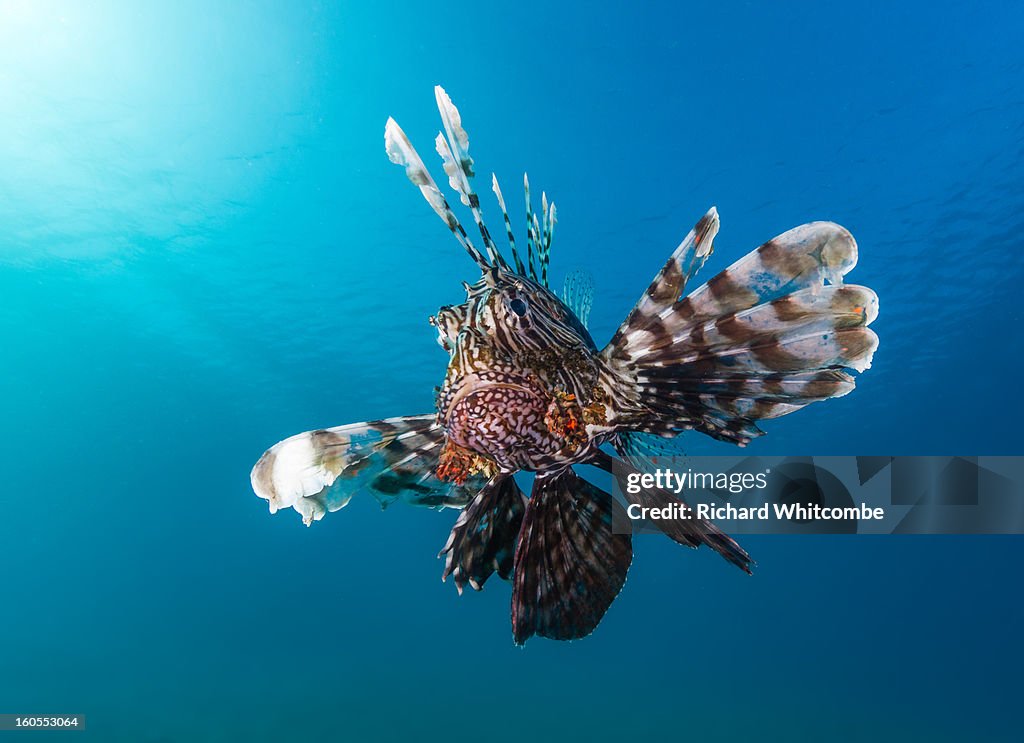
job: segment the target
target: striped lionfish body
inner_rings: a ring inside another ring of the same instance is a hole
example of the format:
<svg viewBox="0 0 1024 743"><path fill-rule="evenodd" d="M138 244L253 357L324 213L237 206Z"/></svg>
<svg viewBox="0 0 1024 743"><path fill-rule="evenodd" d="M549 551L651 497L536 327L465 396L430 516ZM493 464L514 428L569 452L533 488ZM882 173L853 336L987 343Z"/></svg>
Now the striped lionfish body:
<svg viewBox="0 0 1024 743"><path fill-rule="evenodd" d="M674 438L690 429L743 446L763 433L756 423L853 390L855 373L868 369L878 339L868 326L877 314L877 298L870 289L842 283L857 261L856 243L844 228L829 222L806 223L767 242L692 291L689 283L711 254L720 221L712 208L678 246L607 345L598 350L586 327L591 299L589 287L573 274L560 298L550 288L547 269L557 210L543 195L539 216L533 212L526 178L526 251L518 251L505 200L495 177L491 184L504 219L512 264L503 257L484 223L461 116L441 87L435 90L444 130L435 141L450 184L477 224L483 249L473 243L403 131L389 118L384 135L389 159L401 165L482 272L462 304L441 308L431 320L450 359L434 413L361 423L297 434L270 448L252 470L252 485L273 511L293 506L308 524L344 506L357 491L368 490L385 506L396 500L462 510L441 553L460 593L467 582L478 591L494 573L512 582L512 634L517 645L533 635L572 640L592 632L624 584L632 558L631 535L613 533L612 516L622 506L611 495L575 474L573 464L589 464L611 471L610 447L624 458L624 467L641 467L639 456L673 451ZM657 521L667 536L688 547L707 545L749 574L752 559L710 521ZM623 497L642 506L667 505L676 497L656 487ZM521 470L536 473L529 499L512 476Z"/></svg>
<svg viewBox="0 0 1024 743"><path fill-rule="evenodd" d="M448 450L485 461L508 473L521 470L542 472L587 458L613 434L605 419L600 358L589 334L570 309L551 292L536 281L496 267L485 272L482 281L470 289L469 301L457 308L443 308L438 317L432 319L439 332L439 343L452 351L448 371L438 397L438 418L446 430ZM455 323L443 318L449 312L458 318Z"/></svg>

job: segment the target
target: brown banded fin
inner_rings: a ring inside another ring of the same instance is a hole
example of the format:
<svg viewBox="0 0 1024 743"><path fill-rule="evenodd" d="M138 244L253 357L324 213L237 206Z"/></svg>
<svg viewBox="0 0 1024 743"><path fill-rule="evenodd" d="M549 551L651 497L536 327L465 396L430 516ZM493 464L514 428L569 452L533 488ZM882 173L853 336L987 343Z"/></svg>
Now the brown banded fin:
<svg viewBox="0 0 1024 743"><path fill-rule="evenodd" d="M264 453L251 472L251 483L256 494L267 501L272 513L283 508L293 507L308 525L326 514L343 508L357 492L369 491L384 507L399 499L411 504L436 508L464 506L488 479L481 475L470 475L461 483L444 482L435 475L445 435L434 414L419 416L401 417L304 432L279 442Z"/></svg>
<svg viewBox="0 0 1024 743"><path fill-rule="evenodd" d="M496 572L502 579L509 580L513 570L515 549L525 509L526 498L510 474L502 473L494 476L462 511L451 532L447 542L438 556L447 556L442 580L452 575L459 593L467 582L476 590L481 590L488 578Z"/></svg>
<svg viewBox="0 0 1024 743"><path fill-rule="evenodd" d="M689 427L741 445L762 434L755 421L783 416L814 402L849 393L855 382L851 373L868 369L879 340L868 326L878 315L878 297L867 287L843 284L843 277L857 264L857 244L847 230L831 222L812 222L788 231L757 248L681 299L673 298L678 286L685 287L691 276L670 260L601 354L626 387L612 416L626 428L671 436ZM717 230L717 215L712 211L703 219L676 253L697 255L683 246L709 240ZM696 258L688 264L695 269L701 261Z"/></svg>
<svg viewBox="0 0 1024 743"><path fill-rule="evenodd" d="M562 640L583 638L594 630L623 586L632 560L631 534L612 533L613 509L621 508L608 493L577 476L569 467L560 472L537 475L526 509L516 551L513 581L512 620L514 641L521 646L532 634Z"/></svg>
<svg viewBox="0 0 1024 743"><path fill-rule="evenodd" d="M637 326L636 319L656 317L679 300L689 281L703 266L713 251L713 244L720 225L716 207L711 207L677 247L613 337L611 344L619 343L624 335Z"/></svg>

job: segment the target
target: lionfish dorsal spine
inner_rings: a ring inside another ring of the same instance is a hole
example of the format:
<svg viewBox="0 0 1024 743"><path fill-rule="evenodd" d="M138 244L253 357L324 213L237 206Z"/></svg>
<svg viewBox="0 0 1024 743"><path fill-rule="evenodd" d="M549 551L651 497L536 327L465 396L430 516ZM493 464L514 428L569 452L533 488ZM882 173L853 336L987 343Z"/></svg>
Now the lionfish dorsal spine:
<svg viewBox="0 0 1024 743"><path fill-rule="evenodd" d="M465 230L452 210L415 149L402 129L393 118L388 118L385 129L385 148L391 162L403 166L410 181L417 186L434 211L447 225L458 241L478 266L484 271L490 267L486 258L470 241Z"/></svg>
<svg viewBox="0 0 1024 743"><path fill-rule="evenodd" d="M550 251L555 219L555 209L553 203L549 204L545 192L542 192L542 237L539 251L539 261L541 269L541 278L544 286L549 287L548 272L550 261Z"/></svg>
<svg viewBox="0 0 1024 743"><path fill-rule="evenodd" d="M496 175L492 173L492 190L495 195L502 213L512 256L516 271L521 275L526 276L526 269L517 251L515 239L510 219L503 196Z"/></svg>
<svg viewBox="0 0 1024 743"><path fill-rule="evenodd" d="M473 190L471 185L473 161L469 154L469 142L468 135L461 124L461 116L444 89L438 85L435 89L435 95L445 132L437 134L436 147L441 157L452 188L459 193L462 203L470 208L482 238L488 257L493 265L508 268L489 232L483 218L478 196Z"/></svg>
<svg viewBox="0 0 1024 743"><path fill-rule="evenodd" d="M532 217L533 221L533 230L535 239L537 246L537 263L540 276L541 284L547 286L547 273L544 261L543 246L541 239L541 225L535 212Z"/></svg>
<svg viewBox="0 0 1024 743"><path fill-rule="evenodd" d="M389 117L385 130L385 146L391 161L405 167L407 176L419 189L432 208L445 222L456 238L478 266L486 273L495 268L517 273L550 288L549 269L551 243L556 216L554 204L543 193L540 217L533 211L530 197L528 176L524 173L524 187L526 206L527 238L526 262L519 254L505 202L496 177L492 173L492 187L501 209L513 260L514 268L504 259L483 218L479 197L472 187L474 161L469 154L469 137L462 125L460 112L441 86L435 86L435 96L444 129L435 138L435 147L440 157L451 188L458 194L462 203L470 208L483 242L483 252L476 248L405 133L393 119Z"/></svg>
<svg viewBox="0 0 1024 743"><path fill-rule="evenodd" d="M529 185L528 174L524 173L523 179L526 211L527 241L527 251L529 274L529 278L536 281L538 278L534 260L534 246L537 245L539 250L539 247L536 230L537 221L533 213Z"/></svg>

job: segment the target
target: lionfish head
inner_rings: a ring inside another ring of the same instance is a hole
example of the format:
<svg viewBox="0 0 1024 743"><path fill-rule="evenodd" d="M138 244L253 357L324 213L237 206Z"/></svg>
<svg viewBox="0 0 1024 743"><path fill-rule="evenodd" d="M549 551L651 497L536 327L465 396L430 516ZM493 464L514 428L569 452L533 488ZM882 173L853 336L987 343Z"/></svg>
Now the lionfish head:
<svg viewBox="0 0 1024 743"><path fill-rule="evenodd" d="M483 272L481 279L472 285L464 284L467 294L467 300L459 305L445 305L429 321L438 331L438 344L453 356L462 337L471 336L478 340L482 337L496 350L504 351L506 356L516 356L518 351L541 351L554 347L585 348L593 350L595 346L590 334L570 308L551 291L535 280L499 267L495 267Z"/></svg>

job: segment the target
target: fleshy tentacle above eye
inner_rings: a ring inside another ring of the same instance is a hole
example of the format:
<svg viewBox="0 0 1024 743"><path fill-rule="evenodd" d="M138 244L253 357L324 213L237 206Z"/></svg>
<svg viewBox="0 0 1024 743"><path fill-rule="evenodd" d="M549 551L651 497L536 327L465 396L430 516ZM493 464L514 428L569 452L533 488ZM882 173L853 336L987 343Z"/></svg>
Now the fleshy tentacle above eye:
<svg viewBox="0 0 1024 743"><path fill-rule="evenodd" d="M436 508L465 506L486 482L486 476L471 476L462 486L442 481L435 475L445 435L434 414L366 422L305 432L286 439L266 451L251 471L251 483L256 494L269 502L271 512L290 507L301 514L306 525L344 507L357 492L368 490L384 507L399 499L411 504Z"/></svg>

